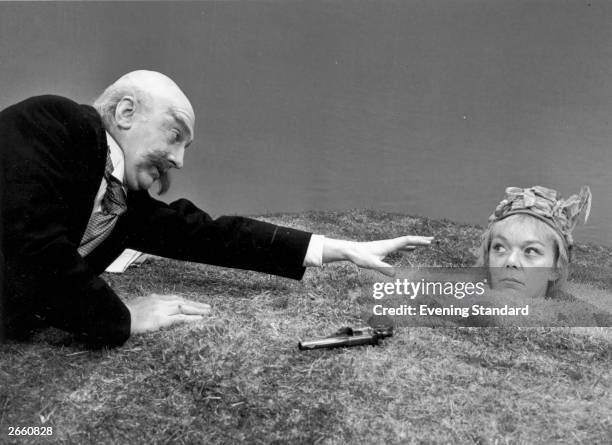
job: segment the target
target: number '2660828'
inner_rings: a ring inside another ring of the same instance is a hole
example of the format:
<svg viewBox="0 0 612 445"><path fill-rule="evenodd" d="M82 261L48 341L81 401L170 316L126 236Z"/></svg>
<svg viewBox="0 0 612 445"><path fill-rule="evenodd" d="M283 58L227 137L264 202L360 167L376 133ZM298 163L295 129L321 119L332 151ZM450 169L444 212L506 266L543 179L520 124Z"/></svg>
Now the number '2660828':
<svg viewBox="0 0 612 445"><path fill-rule="evenodd" d="M22 426L24 427L16 426L18 427L8 426L8 436L47 436L53 434L53 427L49 426L47 427L42 427Z"/></svg>

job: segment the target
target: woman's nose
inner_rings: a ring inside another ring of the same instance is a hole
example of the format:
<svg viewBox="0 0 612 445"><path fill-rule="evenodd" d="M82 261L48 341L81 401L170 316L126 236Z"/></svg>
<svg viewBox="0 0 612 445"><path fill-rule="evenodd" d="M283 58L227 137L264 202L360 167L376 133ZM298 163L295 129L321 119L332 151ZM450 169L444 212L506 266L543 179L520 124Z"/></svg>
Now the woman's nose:
<svg viewBox="0 0 612 445"><path fill-rule="evenodd" d="M508 255L506 258L506 262L505 267L514 268L519 268L521 264L520 263L520 254L521 253L516 250L512 250Z"/></svg>

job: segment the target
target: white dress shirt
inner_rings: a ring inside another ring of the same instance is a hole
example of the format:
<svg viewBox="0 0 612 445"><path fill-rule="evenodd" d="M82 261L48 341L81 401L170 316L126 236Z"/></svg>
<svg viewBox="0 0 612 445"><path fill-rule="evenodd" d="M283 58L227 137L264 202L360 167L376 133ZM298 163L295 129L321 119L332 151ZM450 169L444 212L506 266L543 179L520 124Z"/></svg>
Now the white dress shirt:
<svg viewBox="0 0 612 445"><path fill-rule="evenodd" d="M121 184L127 195L127 189L124 183L124 158L122 150L108 132L106 134L112 164L114 169L111 176L115 177ZM94 213L102 211L102 203L107 187L107 182L103 177L94 201L94 205L90 219L93 217Z"/></svg>

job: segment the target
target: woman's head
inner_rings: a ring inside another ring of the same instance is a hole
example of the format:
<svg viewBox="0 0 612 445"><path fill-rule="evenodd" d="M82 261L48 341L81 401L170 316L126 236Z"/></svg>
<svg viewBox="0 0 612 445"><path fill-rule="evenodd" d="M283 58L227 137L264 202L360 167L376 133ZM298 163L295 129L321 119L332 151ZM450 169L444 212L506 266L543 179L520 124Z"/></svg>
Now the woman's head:
<svg viewBox="0 0 612 445"><path fill-rule="evenodd" d="M507 288L516 290L527 296L534 297L553 297L563 290L567 277L573 239L571 233L577 222L579 215L584 212L586 221L590 210L591 194L588 187L583 187L579 195L574 195L566 200L561 199L554 190L537 186L529 189L521 189L513 187L506 189L506 197L499 205L489 219L489 225L483 234L478 265L487 267L492 288L502 289Z"/></svg>
<svg viewBox="0 0 612 445"><path fill-rule="evenodd" d="M489 280L492 288L501 289L507 288L516 290L525 295L536 297L553 296L563 288L568 274L569 256L569 251L560 235L547 224L533 216L526 214L515 214L490 225L483 235L480 264L489 269Z"/></svg>

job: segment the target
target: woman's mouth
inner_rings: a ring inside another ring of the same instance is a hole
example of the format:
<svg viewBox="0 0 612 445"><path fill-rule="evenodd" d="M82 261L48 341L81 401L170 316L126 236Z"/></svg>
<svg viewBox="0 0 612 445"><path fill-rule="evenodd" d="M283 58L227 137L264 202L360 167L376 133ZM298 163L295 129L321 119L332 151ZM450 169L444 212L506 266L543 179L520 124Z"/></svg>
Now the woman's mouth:
<svg viewBox="0 0 612 445"><path fill-rule="evenodd" d="M525 285L524 282L516 278L512 277L508 277L500 279L500 283L505 285L509 287L517 288L518 287L522 287Z"/></svg>

